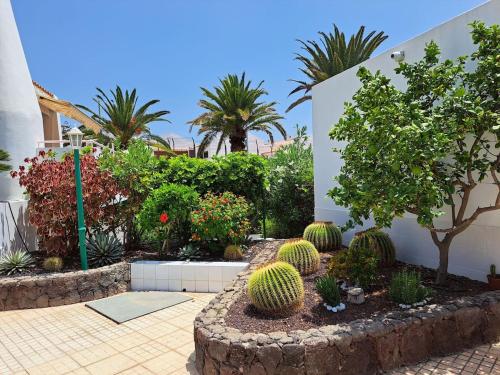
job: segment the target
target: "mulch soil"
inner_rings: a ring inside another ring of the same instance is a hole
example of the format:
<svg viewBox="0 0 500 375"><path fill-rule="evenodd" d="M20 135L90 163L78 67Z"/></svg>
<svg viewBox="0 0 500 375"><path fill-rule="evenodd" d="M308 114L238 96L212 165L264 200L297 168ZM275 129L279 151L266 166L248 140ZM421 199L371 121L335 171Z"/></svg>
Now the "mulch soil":
<svg viewBox="0 0 500 375"><path fill-rule="evenodd" d="M315 279L326 273L327 263L332 254L322 253L320 270L314 274L303 277L305 292L305 299L303 308L290 317L269 317L257 311L245 292L237 301L232 304L225 319L227 325L236 328L245 333L250 332L260 332L265 333L279 331L305 330L323 326L349 322L357 319L372 318L400 308L397 304L391 301L388 296L388 287L393 273L404 269L417 271L421 273L422 281L425 286L432 288L434 292L431 303L436 304L442 304L463 296L477 295L488 290L488 284L455 275L449 275L447 285L443 287L434 284L436 272L428 268L397 262L393 267L381 269L378 281L369 290L365 290L365 303L358 305L346 304L347 296L342 290L341 300L348 306L343 312L334 313L326 310L320 297L315 290Z"/></svg>

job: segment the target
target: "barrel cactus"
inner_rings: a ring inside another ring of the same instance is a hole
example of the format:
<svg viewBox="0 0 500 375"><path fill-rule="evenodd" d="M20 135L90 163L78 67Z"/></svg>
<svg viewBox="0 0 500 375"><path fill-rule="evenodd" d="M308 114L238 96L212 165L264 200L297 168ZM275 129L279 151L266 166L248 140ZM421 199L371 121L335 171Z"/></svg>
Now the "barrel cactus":
<svg viewBox="0 0 500 375"><path fill-rule="evenodd" d="M302 307L304 300L304 289L303 282L299 273L291 264L284 262L276 262L265 265L253 272L248 281L248 295L254 306L261 312L271 315L287 315L296 311Z"/></svg>
<svg viewBox="0 0 500 375"><path fill-rule="evenodd" d="M229 245L225 248L224 255L224 259L229 260L240 260L243 258L243 254L240 246L236 245Z"/></svg>
<svg viewBox="0 0 500 375"><path fill-rule="evenodd" d="M43 264L43 268L47 271L51 272L55 272L60 271L63 267L63 262L62 258L58 257L49 257L44 260Z"/></svg>
<svg viewBox="0 0 500 375"><path fill-rule="evenodd" d="M303 236L305 240L309 241L314 244L317 250L321 252L330 251L336 250L341 248L342 242L342 235L340 229L336 225L331 222L323 221L318 221L309 225L305 228Z"/></svg>
<svg viewBox="0 0 500 375"><path fill-rule="evenodd" d="M381 231L377 228L371 228L365 231L357 233L352 240L349 247L354 249L361 248L366 248L376 252L378 254L381 266L389 266L393 265L396 259L396 251L394 245L389 236L389 235Z"/></svg>
<svg viewBox="0 0 500 375"><path fill-rule="evenodd" d="M300 238L298 239L291 239L281 246L277 255L277 260L287 262L291 264L303 275L307 275L318 271L320 266L320 256L314 245L310 242Z"/></svg>

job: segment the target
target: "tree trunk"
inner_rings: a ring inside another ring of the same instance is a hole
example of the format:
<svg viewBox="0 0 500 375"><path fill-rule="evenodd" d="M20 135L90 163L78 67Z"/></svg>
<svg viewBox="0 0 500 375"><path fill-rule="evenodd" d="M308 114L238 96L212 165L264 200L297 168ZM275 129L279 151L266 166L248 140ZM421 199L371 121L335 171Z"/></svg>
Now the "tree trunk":
<svg viewBox="0 0 500 375"><path fill-rule="evenodd" d="M246 147L245 143L246 139L246 134L243 130L242 132L237 132L237 133L230 136L229 139L231 148L231 152L245 151Z"/></svg>
<svg viewBox="0 0 500 375"><path fill-rule="evenodd" d="M449 251L451 243L451 238L447 239L443 239L443 241L439 242L438 246L439 252L439 265L437 271L436 280L436 284L442 285L446 283L448 271L448 267Z"/></svg>

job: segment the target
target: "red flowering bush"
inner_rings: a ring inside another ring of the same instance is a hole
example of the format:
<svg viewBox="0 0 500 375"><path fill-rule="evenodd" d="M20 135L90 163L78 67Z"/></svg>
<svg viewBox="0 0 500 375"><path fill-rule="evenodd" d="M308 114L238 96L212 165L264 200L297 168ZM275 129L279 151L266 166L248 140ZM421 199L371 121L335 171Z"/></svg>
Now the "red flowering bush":
<svg viewBox="0 0 500 375"><path fill-rule="evenodd" d="M41 249L49 255L65 256L74 254L77 250L78 242L76 196L74 170L74 162L72 156L65 156L62 161L55 160L51 155L41 151L38 157L24 159L28 166L20 166L18 171L11 171L12 178L19 178L20 185L25 188L29 198L28 206L30 223L36 227ZM80 157L81 164L82 182L85 222L87 228L104 225L113 227L114 213L114 200L118 194L126 195L124 191L120 190L116 182L109 173L100 170L93 155L87 154Z"/></svg>
<svg viewBox="0 0 500 375"><path fill-rule="evenodd" d="M216 240L222 244L241 244L249 232L251 225L249 220L250 210L250 206L245 199L230 192L226 192L220 195L216 195L211 193L207 193L200 203L200 208L192 212L192 238L196 241L211 241Z"/></svg>

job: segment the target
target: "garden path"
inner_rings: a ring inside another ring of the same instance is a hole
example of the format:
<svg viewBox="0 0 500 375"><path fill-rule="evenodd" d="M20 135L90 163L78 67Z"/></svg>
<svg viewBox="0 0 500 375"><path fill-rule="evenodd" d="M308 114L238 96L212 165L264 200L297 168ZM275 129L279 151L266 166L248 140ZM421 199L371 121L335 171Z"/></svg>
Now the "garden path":
<svg viewBox="0 0 500 375"><path fill-rule="evenodd" d="M46 375L61 374L96 374L100 375L115 374L196 374L194 367L194 347L192 331L193 321L197 313L213 298L213 294L185 293L193 297L193 300L119 325L80 304L39 309L0 312L0 374ZM500 374L500 344L486 345L451 356L431 360L413 367L398 369L390 374L396 375L453 374Z"/></svg>

